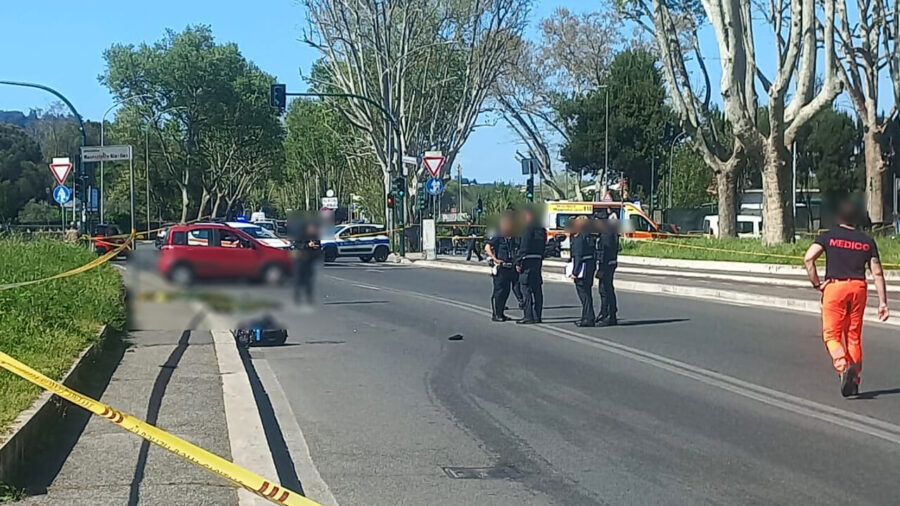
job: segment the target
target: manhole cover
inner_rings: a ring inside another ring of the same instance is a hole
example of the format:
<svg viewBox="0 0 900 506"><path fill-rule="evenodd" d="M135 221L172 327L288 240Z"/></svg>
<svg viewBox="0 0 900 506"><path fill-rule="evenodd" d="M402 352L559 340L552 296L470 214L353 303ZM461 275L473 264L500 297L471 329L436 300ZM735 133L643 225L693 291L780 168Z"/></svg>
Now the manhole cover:
<svg viewBox="0 0 900 506"><path fill-rule="evenodd" d="M507 466L497 466L493 467L442 467L443 471L451 478L456 479L517 479L521 477L521 473L513 467Z"/></svg>

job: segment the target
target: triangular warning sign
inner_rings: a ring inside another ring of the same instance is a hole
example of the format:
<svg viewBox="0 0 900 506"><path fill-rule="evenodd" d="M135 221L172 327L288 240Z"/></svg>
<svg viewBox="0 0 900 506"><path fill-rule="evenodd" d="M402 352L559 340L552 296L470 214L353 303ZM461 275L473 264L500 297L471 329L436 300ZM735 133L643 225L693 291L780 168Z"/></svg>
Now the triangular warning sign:
<svg viewBox="0 0 900 506"><path fill-rule="evenodd" d="M423 157L423 162L433 177L437 177L444 163L446 157L440 156L434 156L430 157Z"/></svg>
<svg viewBox="0 0 900 506"><path fill-rule="evenodd" d="M51 163L50 166L51 171L60 185L64 184L72 168L72 163Z"/></svg>

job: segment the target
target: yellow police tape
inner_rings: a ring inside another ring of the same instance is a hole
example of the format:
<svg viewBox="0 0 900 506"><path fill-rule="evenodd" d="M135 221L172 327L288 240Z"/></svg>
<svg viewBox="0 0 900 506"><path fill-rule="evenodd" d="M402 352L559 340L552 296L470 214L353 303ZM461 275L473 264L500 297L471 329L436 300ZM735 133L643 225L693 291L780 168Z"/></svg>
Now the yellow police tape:
<svg viewBox="0 0 900 506"><path fill-rule="evenodd" d="M273 503L290 506L319 506L317 503L241 467L199 447L181 439L145 422L72 390L32 369L4 353L0 351L0 366L18 376L76 405L104 418L130 432L192 463L228 480L237 485Z"/></svg>
<svg viewBox="0 0 900 506"><path fill-rule="evenodd" d="M21 282L11 283L0 285L0 291L21 287L77 275L97 267L114 258L125 249L130 248L130 244L134 237L129 235L129 239L114 249L79 267L47 277L35 280Z"/></svg>

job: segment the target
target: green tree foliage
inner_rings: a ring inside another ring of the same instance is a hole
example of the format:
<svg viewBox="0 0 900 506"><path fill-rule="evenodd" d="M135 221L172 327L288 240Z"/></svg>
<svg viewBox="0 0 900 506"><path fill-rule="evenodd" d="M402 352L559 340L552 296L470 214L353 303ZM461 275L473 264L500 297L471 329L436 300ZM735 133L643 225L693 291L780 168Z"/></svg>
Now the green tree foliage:
<svg viewBox="0 0 900 506"><path fill-rule="evenodd" d="M666 91L653 54L645 48L624 50L614 58L603 84L609 85L609 133L610 169L628 180L632 191L650 195L651 160L661 155L660 147L671 141L673 116L666 104ZM561 149L561 156L571 170L598 174L605 164L606 102L606 89L599 89L582 96L562 99L557 102L557 110L564 123L568 140Z"/></svg>
<svg viewBox="0 0 900 506"><path fill-rule="evenodd" d="M659 207L666 207L669 202L669 190L671 186L671 205L675 208L693 208L715 201L716 197L714 177L712 170L705 162L702 157L693 151L689 145L683 144L675 147L672 154L672 173L668 174L668 166L664 170L664 174L659 184Z"/></svg>
<svg viewBox="0 0 900 506"><path fill-rule="evenodd" d="M0 221L9 221L17 217L21 209L32 199L47 199L49 189L52 184L52 178L49 171L42 161L41 147L21 128L12 125L0 124Z"/></svg>
<svg viewBox="0 0 900 506"><path fill-rule="evenodd" d="M243 57L235 44L217 44L208 26L189 27L182 32L168 31L163 39L152 45L114 45L104 53L108 68L101 79L118 100L139 97L126 103L117 116L117 134L120 139L135 145L144 144L144 132L149 128L151 137L151 169L158 171L150 180L165 180L177 186L176 194L154 192L154 200L167 202L178 201L181 220L187 219L189 206L195 208L198 215L223 212L248 194L251 187L281 165L281 127L275 111L267 103L268 89L273 79ZM154 185L154 191L167 188Z"/></svg>
<svg viewBox="0 0 900 506"><path fill-rule="evenodd" d="M859 144L861 133L850 116L832 109L826 109L816 114L814 118L797 133L798 178L814 176L817 186L824 196L831 198L841 197L861 188L861 180L854 150Z"/></svg>
<svg viewBox="0 0 900 506"><path fill-rule="evenodd" d="M40 223L44 224L49 223L59 223L61 216L60 206L42 200L38 201L32 199L24 205L18 214L17 219L19 223L25 224Z"/></svg>

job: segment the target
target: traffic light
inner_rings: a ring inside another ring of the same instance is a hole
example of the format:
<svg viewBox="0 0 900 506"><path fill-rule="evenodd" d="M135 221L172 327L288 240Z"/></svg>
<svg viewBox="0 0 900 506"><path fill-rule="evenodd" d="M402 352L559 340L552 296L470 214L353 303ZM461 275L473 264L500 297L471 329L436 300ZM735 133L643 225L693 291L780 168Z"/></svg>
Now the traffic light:
<svg viewBox="0 0 900 506"><path fill-rule="evenodd" d="M651 211L652 211L658 208L658 194L655 193L651 195L651 202L650 207Z"/></svg>
<svg viewBox="0 0 900 506"><path fill-rule="evenodd" d="M402 200L406 195L406 183L405 179L401 176L394 179L392 185L392 191L398 198Z"/></svg>
<svg viewBox="0 0 900 506"><path fill-rule="evenodd" d="M387 197L387 207L391 209L394 209L395 205L395 197L393 193L389 193Z"/></svg>
<svg viewBox="0 0 900 506"><path fill-rule="evenodd" d="M427 206L427 197L424 183L417 183L416 200L416 207L421 211L426 210Z"/></svg>
<svg viewBox="0 0 900 506"><path fill-rule="evenodd" d="M527 181L526 188L526 195L525 193L526 199L530 202L534 202L534 178L530 177Z"/></svg>
<svg viewBox="0 0 900 506"><path fill-rule="evenodd" d="M479 214L483 213L483 202L481 198L478 198L476 206L476 213Z"/></svg>
<svg viewBox="0 0 900 506"><path fill-rule="evenodd" d="M278 108L280 112L284 112L286 108L286 84L272 84L270 88L270 106Z"/></svg>

